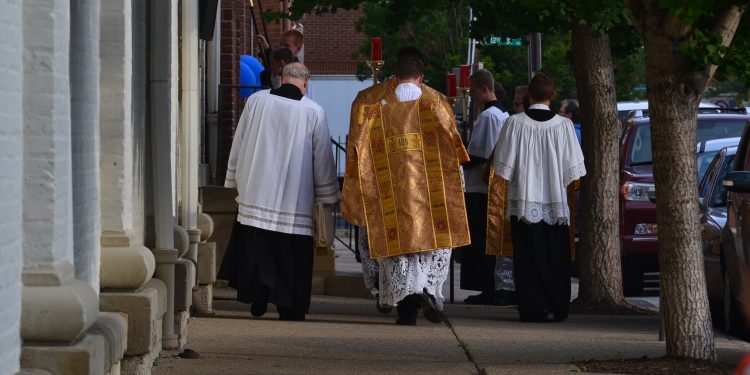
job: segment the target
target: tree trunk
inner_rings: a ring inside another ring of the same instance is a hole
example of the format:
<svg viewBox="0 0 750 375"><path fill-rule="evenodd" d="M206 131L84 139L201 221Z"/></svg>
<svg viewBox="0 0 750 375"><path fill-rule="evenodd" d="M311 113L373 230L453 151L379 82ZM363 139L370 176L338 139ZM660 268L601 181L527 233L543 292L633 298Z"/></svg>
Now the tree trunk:
<svg viewBox="0 0 750 375"><path fill-rule="evenodd" d="M714 341L708 302L701 249L695 153L697 110L708 77L698 74L688 76L685 72L685 62L683 57L678 56L675 43L661 35L643 35L646 48L646 78L651 121L652 149L657 205L658 242L660 274L660 304L664 318L667 340L667 356L684 356L705 359L715 359Z"/></svg>
<svg viewBox="0 0 750 375"><path fill-rule="evenodd" d="M658 7L658 0L632 1L626 3L635 24L643 37L646 57L646 81L648 88L649 111L651 119L652 148L657 205L657 222L659 231L660 303L665 325L667 355L715 360L715 347L706 289L700 239L695 151L697 114L698 104L716 67L711 65L701 67L679 51L680 45L691 38L694 28L669 15L669 11ZM714 19L719 35L727 45L731 40L742 12L734 6L718 12Z"/></svg>
<svg viewBox="0 0 750 375"><path fill-rule="evenodd" d="M580 267L580 280L578 297L574 304L583 307L590 306L599 307L627 305L623 296L618 229L618 202L616 198L619 192L618 159L619 151L618 142L622 127L617 114L615 84L609 39L607 35L598 35L586 26L574 21L572 29L572 47L574 58L574 71L581 115L582 144L587 174L582 181L580 205L580 236L576 254Z"/></svg>

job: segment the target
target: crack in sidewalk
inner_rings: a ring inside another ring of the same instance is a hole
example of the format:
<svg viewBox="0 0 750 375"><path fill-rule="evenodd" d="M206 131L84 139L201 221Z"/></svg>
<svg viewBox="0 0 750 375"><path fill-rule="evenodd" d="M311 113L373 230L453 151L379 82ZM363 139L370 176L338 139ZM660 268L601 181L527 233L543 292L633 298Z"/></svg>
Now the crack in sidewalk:
<svg viewBox="0 0 750 375"><path fill-rule="evenodd" d="M450 329L456 339L458 346L462 348L466 356L468 361L472 363L476 369L479 375L486 375L487 373L485 368L481 367L476 361L470 351L468 344L461 339L450 321L447 316L443 315L443 319L446 324Z"/></svg>

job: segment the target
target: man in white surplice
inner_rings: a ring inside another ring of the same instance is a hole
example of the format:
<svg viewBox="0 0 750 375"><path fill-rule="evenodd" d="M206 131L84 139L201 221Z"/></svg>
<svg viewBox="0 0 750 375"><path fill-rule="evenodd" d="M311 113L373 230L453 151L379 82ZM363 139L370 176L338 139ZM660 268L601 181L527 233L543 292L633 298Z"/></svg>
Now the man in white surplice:
<svg viewBox="0 0 750 375"><path fill-rule="evenodd" d="M249 97L237 127L230 154L225 186L237 188L238 215L230 246L222 263L221 276L230 281L230 285L238 290L238 301L252 303L251 312L254 316L262 316L266 311L268 302L275 303L281 320L303 320L309 308L312 276L313 246L313 210L315 203L334 204L339 198L338 183L329 132L324 111L318 104L304 96L310 73L302 63L294 63L284 66L281 86L276 89L261 91Z"/></svg>
<svg viewBox="0 0 750 375"><path fill-rule="evenodd" d="M471 236L471 244L460 248L461 265L460 288L466 290L480 291L480 294L467 297L464 302L468 304L501 305L515 304L515 289L512 282L512 258L509 262L506 257L498 257L497 263L495 255L485 255L487 226L488 184L481 180L483 172L494 149L501 129L505 121L509 116L500 105L505 91L501 91L500 98L496 94L496 82L491 72L485 69L480 69L471 75L469 93L475 105L482 109L475 121L467 147L470 158L469 163L463 165L465 185L465 196L467 215ZM496 287L498 280L501 284Z"/></svg>
<svg viewBox="0 0 750 375"><path fill-rule="evenodd" d="M569 225L570 219L566 188L570 184L586 174L583 155L570 119L557 115L548 107L555 95L554 82L544 74L537 74L529 83L528 98L531 105L526 112L517 114L506 120L496 146L494 162L495 174L509 182L508 205L507 214L510 218L513 247L515 287L521 321L546 322L562 321L567 318L571 293Z"/></svg>

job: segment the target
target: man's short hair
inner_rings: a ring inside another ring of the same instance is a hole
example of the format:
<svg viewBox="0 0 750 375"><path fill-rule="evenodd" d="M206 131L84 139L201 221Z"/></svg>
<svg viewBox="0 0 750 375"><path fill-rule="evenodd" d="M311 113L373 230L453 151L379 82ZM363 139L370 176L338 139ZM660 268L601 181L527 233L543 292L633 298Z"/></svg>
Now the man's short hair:
<svg viewBox="0 0 750 375"><path fill-rule="evenodd" d="M502 102L505 96L505 90L503 86L498 81L494 81L494 92L497 100Z"/></svg>
<svg viewBox="0 0 750 375"><path fill-rule="evenodd" d="M567 99L562 102L562 104L565 108L565 112L571 114L571 120L576 123L580 122L580 112L578 100L574 99Z"/></svg>
<svg viewBox="0 0 750 375"><path fill-rule="evenodd" d="M287 64L283 67L282 78L287 77L291 77L301 79L305 81L309 80L310 76L310 73L307 67L303 64L298 62Z"/></svg>
<svg viewBox="0 0 750 375"><path fill-rule="evenodd" d="M489 90L494 91L494 82L495 84L494 78L491 72L485 69L480 69L472 74L469 78L471 83L472 84L479 87L483 87Z"/></svg>
<svg viewBox="0 0 750 375"><path fill-rule="evenodd" d="M424 58L420 51L414 47L404 47L398 51L395 68L395 75L399 78L405 79L408 78L417 78L423 74L424 68Z"/></svg>
<svg viewBox="0 0 750 375"><path fill-rule="evenodd" d="M555 89L553 80L545 74L541 73L537 73L532 79L529 85L528 94L529 98L535 101L545 101L554 98L555 93Z"/></svg>
<svg viewBox="0 0 750 375"><path fill-rule="evenodd" d="M515 94L525 96L528 92L528 86L526 85L519 85L521 86L516 86L515 90Z"/></svg>
<svg viewBox="0 0 750 375"><path fill-rule="evenodd" d="M302 46L304 42L304 37L302 33L298 30L296 29L291 29L286 31L281 34L282 40L286 39L287 38L291 38L293 42L299 46Z"/></svg>
<svg viewBox="0 0 750 375"><path fill-rule="evenodd" d="M576 115L579 111L579 105L578 100L574 99L567 99L562 102L565 106L565 111L574 115Z"/></svg>
<svg viewBox="0 0 750 375"><path fill-rule="evenodd" d="M287 64L295 62L296 58L290 49L285 47L274 49L272 56L273 60L277 62L283 60Z"/></svg>

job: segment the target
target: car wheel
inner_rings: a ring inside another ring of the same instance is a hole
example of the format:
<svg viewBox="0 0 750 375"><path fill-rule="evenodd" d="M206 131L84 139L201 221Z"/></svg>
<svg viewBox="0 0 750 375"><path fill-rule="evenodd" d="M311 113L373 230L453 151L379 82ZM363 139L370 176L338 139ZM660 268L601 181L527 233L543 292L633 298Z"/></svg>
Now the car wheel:
<svg viewBox="0 0 750 375"><path fill-rule="evenodd" d="M640 296L643 292L643 271L641 267L635 264L632 264L628 262L622 262L623 290L625 296Z"/></svg>

